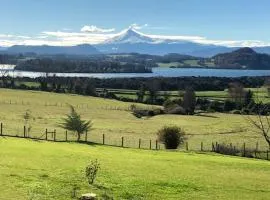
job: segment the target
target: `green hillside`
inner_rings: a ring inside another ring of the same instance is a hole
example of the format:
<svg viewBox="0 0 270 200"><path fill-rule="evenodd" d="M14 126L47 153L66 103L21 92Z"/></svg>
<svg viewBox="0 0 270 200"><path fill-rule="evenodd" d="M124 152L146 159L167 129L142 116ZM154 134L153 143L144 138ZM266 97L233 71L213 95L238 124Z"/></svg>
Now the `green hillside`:
<svg viewBox="0 0 270 200"><path fill-rule="evenodd" d="M175 152L139 150L94 145L90 146L84 144L39 142L23 139L13 139L0 137L0 165L1 169L0 173L1 187L0 199L5 200L9 199L66 200L71 199L72 189L75 187L79 189L78 193L94 192L100 195L105 193L110 196L116 199L225 199L244 199L249 200L259 199L263 200L269 198L270 194L269 180L270 174L270 165L269 161L264 161L234 157ZM93 159L98 159L101 164L101 169L96 181L95 185L89 188L84 178L83 171L88 162Z"/></svg>
<svg viewBox="0 0 270 200"><path fill-rule="evenodd" d="M1 111L0 120L3 124L3 132L15 135L23 135L23 131L24 121L23 116L27 110L30 110L34 119L30 121L32 126L30 134L37 137L43 136L46 128L51 131L56 129L58 139L64 138L65 131L58 126L62 119L69 111L68 103L74 105L78 112L82 114L82 118L93 120L93 129L89 134L89 140L96 142L101 142L103 133L106 135L106 144L117 145L121 145L121 137L125 137L125 145L131 147L138 147L138 139L142 138L142 147L149 148L149 140L157 140L156 132L165 125L176 125L181 127L186 131L190 149L193 150L199 150L202 141L206 150L211 150L211 142L228 143L232 143L237 146L241 147L245 141L247 147L251 148L255 148L257 142L259 142L259 148L263 150L267 148L267 144L255 131L247 122L243 116L237 115L218 113L209 113L197 116L177 115L161 115L149 118L137 118L128 110L132 103L128 103L107 99L74 95L32 91L14 90L0 89L0 109ZM137 104L138 106L147 107L146 105ZM67 136L72 139L72 133Z"/></svg>

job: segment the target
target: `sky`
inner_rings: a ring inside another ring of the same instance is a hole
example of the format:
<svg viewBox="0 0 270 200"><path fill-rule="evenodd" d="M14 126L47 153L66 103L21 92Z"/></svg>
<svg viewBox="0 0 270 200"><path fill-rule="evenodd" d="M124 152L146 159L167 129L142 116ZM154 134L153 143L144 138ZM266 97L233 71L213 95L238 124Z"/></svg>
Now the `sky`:
<svg viewBox="0 0 270 200"><path fill-rule="evenodd" d="M131 26L135 29L147 35L186 36L191 38L199 38L199 42L205 43L222 44L229 46L239 45L246 46L261 46L270 45L270 11L270 0L189 0L0 0L1 13L0 24L0 46L10 46L16 44L20 44L37 45L41 44L60 45L74 45L80 43L99 43L107 39L116 35L121 31Z"/></svg>

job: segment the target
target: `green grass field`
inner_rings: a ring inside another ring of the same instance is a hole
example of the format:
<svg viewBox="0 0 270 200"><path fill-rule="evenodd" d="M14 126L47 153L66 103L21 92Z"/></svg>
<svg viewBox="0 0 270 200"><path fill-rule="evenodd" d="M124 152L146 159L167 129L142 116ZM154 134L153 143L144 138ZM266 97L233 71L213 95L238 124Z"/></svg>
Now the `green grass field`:
<svg viewBox="0 0 270 200"><path fill-rule="evenodd" d="M228 91L196 91L196 95L197 97L206 98L214 100L218 100L223 101L229 98L228 93ZM258 102L263 101L261 102L266 103L270 102L270 99L268 95L267 88L263 87L261 88L246 88L246 90L249 89L253 92L255 101ZM107 90L115 94L116 96L120 97L124 97L134 99L138 98L136 94L137 92L136 90L116 89L109 89ZM175 98L179 97L179 91L162 91L163 92L159 92L159 96L163 96L163 93L165 92L170 95L171 95L171 98ZM184 93L184 91L180 91L183 93ZM147 98L147 94L146 92L146 96Z"/></svg>
<svg viewBox="0 0 270 200"><path fill-rule="evenodd" d="M203 154L176 152L140 150L94 145L88 145L72 143L66 143L40 142L24 139L15 139L0 137L0 165L1 169L0 173L1 187L0 200L12 199L29 200L66 200L71 199L72 190L75 187L79 188L78 194L90 192L94 192L100 195L106 193L116 199L145 199L143 200L152 199L212 199L229 200L227 199L264 200L269 199L270 193L270 162L244 158ZM88 187L83 173L86 166L91 159L98 159L101 165L101 168L94 186Z"/></svg>
<svg viewBox="0 0 270 200"><path fill-rule="evenodd" d="M188 67L186 66L195 67L215 67L215 65L214 60L207 62L203 63L206 65L202 65L200 64L198 59L192 59L194 60L190 59L192 60L183 60L182 62L178 62L162 63L157 63L158 65L158 67L166 68L173 67Z"/></svg>
<svg viewBox="0 0 270 200"><path fill-rule="evenodd" d="M105 134L107 144L114 145L121 145L121 137L125 137L125 146L134 147L138 147L138 139L142 138L142 148L149 148L149 140L156 140L156 131L166 125L176 125L182 127L187 134L190 150L199 150L201 142L203 142L205 150L211 150L211 142L228 143L232 143L237 146L242 147L244 141L249 148L255 148L257 141L259 144L259 148L264 151L267 147L266 142L255 131L252 126L249 125L244 117L240 115L225 114L219 113L209 113L205 115L197 116L161 115L149 118L143 118L141 119L134 117L128 109L131 104L113 100L75 95L51 93L45 92L0 89L0 107L1 113L0 120L4 125L3 129L4 133L16 135L23 135L23 129L24 123L23 114L28 110L30 110L34 118L31 122L32 129L30 135L38 137L43 136L46 128L50 131L56 129L57 133L57 139L63 139L65 131L58 126L64 116L69 112L69 108L67 104L72 104L81 114L83 119L88 119L93 121L93 129L89 134L88 139L98 143L102 141L102 134ZM69 138L76 138L69 134Z"/></svg>

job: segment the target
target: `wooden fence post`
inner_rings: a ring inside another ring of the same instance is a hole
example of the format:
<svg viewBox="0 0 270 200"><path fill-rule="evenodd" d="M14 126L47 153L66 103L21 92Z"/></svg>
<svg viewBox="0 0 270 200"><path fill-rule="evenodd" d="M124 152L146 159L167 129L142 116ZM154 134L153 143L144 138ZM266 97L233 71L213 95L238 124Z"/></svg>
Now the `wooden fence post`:
<svg viewBox="0 0 270 200"><path fill-rule="evenodd" d="M158 141L156 139L156 150L158 150Z"/></svg>
<svg viewBox="0 0 270 200"><path fill-rule="evenodd" d="M105 143L105 134L103 134L103 146Z"/></svg>
<svg viewBox="0 0 270 200"><path fill-rule="evenodd" d="M257 158L258 146L258 142L256 143L255 154L255 158Z"/></svg>
<svg viewBox="0 0 270 200"><path fill-rule="evenodd" d="M56 141L56 130L54 130L53 137L54 137L54 141Z"/></svg>
<svg viewBox="0 0 270 200"><path fill-rule="evenodd" d="M3 123L1 123L0 132L2 136L3 134Z"/></svg>
<svg viewBox="0 0 270 200"><path fill-rule="evenodd" d="M213 141L212 143L212 152L216 151L215 150L215 147Z"/></svg>
<svg viewBox="0 0 270 200"><path fill-rule="evenodd" d="M269 160L269 150L267 150L267 160Z"/></svg>
<svg viewBox="0 0 270 200"><path fill-rule="evenodd" d="M201 142L201 151L203 151L203 142Z"/></svg>
<svg viewBox="0 0 270 200"><path fill-rule="evenodd" d="M49 139L48 138L48 130L46 128L45 135L45 140Z"/></svg>
<svg viewBox="0 0 270 200"><path fill-rule="evenodd" d="M121 138L122 142L121 146L124 147L124 137Z"/></svg>
<svg viewBox="0 0 270 200"><path fill-rule="evenodd" d="M189 149L188 142L186 142L186 151L190 150Z"/></svg>
<svg viewBox="0 0 270 200"><path fill-rule="evenodd" d="M150 139L150 149L152 149L152 141Z"/></svg>
<svg viewBox="0 0 270 200"><path fill-rule="evenodd" d="M67 143L68 140L67 135L67 131L66 129L65 136L65 140Z"/></svg>
<svg viewBox="0 0 270 200"><path fill-rule="evenodd" d="M88 136L88 131L86 131L85 136L85 142L87 142Z"/></svg>
<svg viewBox="0 0 270 200"><path fill-rule="evenodd" d="M141 147L141 139L139 139L139 150Z"/></svg>
<svg viewBox="0 0 270 200"><path fill-rule="evenodd" d="M24 126L24 131L23 136L25 139L26 135L26 126Z"/></svg>
<svg viewBox="0 0 270 200"><path fill-rule="evenodd" d="M247 156L246 155L246 144L244 142L243 147L243 157Z"/></svg>

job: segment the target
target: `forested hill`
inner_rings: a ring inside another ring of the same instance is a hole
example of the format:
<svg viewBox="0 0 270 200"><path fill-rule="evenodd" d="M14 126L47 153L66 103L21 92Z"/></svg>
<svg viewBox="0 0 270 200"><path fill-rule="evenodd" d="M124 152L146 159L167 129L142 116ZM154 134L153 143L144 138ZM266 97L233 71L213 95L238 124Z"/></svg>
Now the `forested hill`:
<svg viewBox="0 0 270 200"><path fill-rule="evenodd" d="M270 69L270 55L266 54L262 54L255 52L253 49L245 47L247 48L242 48L237 50L230 53L219 54L213 57L216 66L218 66L224 68L236 68L257 69Z"/></svg>
<svg viewBox="0 0 270 200"><path fill-rule="evenodd" d="M142 63L124 63L114 60L90 59L71 59L63 58L65 59L59 58L33 58L35 59L30 59L22 61L17 64L15 68L17 70L27 71L42 72L65 73L151 73L151 68L146 65Z"/></svg>

